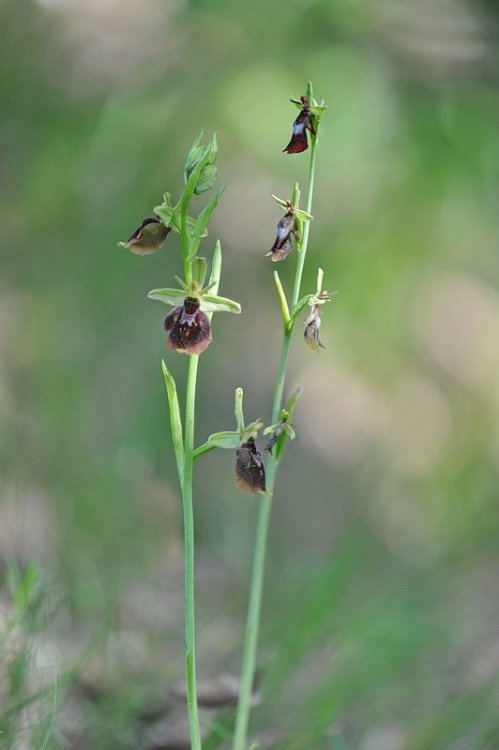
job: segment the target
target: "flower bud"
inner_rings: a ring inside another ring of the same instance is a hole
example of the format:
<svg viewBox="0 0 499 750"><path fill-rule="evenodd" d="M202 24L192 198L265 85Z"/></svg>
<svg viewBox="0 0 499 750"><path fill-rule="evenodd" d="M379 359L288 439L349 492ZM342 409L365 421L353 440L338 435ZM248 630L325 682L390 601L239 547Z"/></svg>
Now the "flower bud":
<svg viewBox="0 0 499 750"><path fill-rule="evenodd" d="M266 493L265 478L265 471L262 457L255 444L254 438L250 437L247 441L242 443L236 451L235 482L240 490L249 494L262 494Z"/></svg>
<svg viewBox="0 0 499 750"><path fill-rule="evenodd" d="M149 217L144 220L137 230L135 230L128 240L119 244L133 253L139 255L146 255L154 253L162 246L172 228L165 226L159 218L155 217Z"/></svg>
<svg viewBox="0 0 499 750"><path fill-rule="evenodd" d="M293 210L289 210L278 223L277 228L277 235L274 244L265 257L271 257L272 261L275 262L283 260L289 255L292 250L292 246L290 237L293 233L297 238L298 236L296 221L296 216ZM292 209L291 204L288 204L289 208Z"/></svg>
<svg viewBox="0 0 499 750"><path fill-rule="evenodd" d="M211 342L212 338L210 322L206 314L200 310L200 303L198 299L191 297L186 297L182 306L176 307L166 316L164 324L165 330L170 332L167 342L169 350L189 354L198 355L204 352Z"/></svg>
<svg viewBox="0 0 499 750"><path fill-rule="evenodd" d="M301 96L300 100L302 108L298 116L293 124L291 140L283 151L289 154L299 153L304 151L308 148L307 129L312 135L316 136L316 131L312 122L312 114L307 96Z"/></svg>
<svg viewBox="0 0 499 750"><path fill-rule="evenodd" d="M318 352L321 348L325 348L319 339L319 332L321 324L321 310L319 306L315 305L312 309L304 324L305 328L304 336L306 344L313 350Z"/></svg>

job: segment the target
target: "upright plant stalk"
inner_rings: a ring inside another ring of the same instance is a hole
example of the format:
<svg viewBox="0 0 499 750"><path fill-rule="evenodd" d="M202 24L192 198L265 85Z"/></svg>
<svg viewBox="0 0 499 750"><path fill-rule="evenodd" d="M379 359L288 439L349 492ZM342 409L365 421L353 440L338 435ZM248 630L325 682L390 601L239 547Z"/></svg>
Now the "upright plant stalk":
<svg viewBox="0 0 499 750"><path fill-rule="evenodd" d="M223 185L195 219L188 215L191 200L214 187L217 173L216 163L218 148L215 135L206 147L201 144L202 133L191 146L184 168L184 188L178 203L174 204L170 193L164 193L164 202L153 210L155 215L146 218L128 240L118 244L137 255L148 255L158 250L165 242L169 233L173 231L180 234L184 279L175 277L180 287L153 289L148 296L173 308L164 319L164 327L168 334L167 343L169 351L187 354L189 359L186 390L185 419L183 425L175 380L163 359L162 367L169 404L172 440L182 493L184 529L185 591L184 601L185 619L185 673L191 750L202 750L197 700L195 652L195 616L193 474L193 465L196 455L194 448L196 391L199 356L212 342L211 319L214 312L240 313L241 309L238 303L228 298L218 296L222 259L220 241L215 244L208 283L204 287L209 261L197 255L201 241L207 234L207 227L224 189Z"/></svg>
<svg viewBox="0 0 499 750"><path fill-rule="evenodd" d="M249 602L242 665L241 684L236 719L233 750L246 750L247 737L251 704L251 699L255 674L261 607L263 592L268 531L272 504L272 494L280 459L275 451L268 460L266 473L269 496L262 496L257 525ZM283 398L284 387L287 370L293 326L285 326L274 394L272 414L272 423L276 423L279 419ZM294 280L290 314L292 318L298 302L309 237L310 222L306 222L298 255ZM311 214L312 208L315 174L317 136L311 142L306 213ZM312 99L311 83L307 92L310 102Z"/></svg>
<svg viewBox="0 0 499 750"><path fill-rule="evenodd" d="M196 386L199 357L195 355L190 355L189 362L186 398L184 457L182 491L184 526L184 574L185 578L184 599L185 625L185 662L188 710L191 745L192 750L201 750L201 740L197 701L195 647L195 610L194 599L195 595L194 578L194 529L193 506L193 462Z"/></svg>

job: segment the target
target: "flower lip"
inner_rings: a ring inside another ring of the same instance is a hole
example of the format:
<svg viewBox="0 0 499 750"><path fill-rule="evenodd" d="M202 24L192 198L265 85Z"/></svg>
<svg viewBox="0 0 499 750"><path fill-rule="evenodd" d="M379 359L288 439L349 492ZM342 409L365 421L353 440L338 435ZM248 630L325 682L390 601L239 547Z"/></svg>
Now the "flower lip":
<svg viewBox="0 0 499 750"><path fill-rule="evenodd" d="M175 308L166 316L164 323L165 330L169 332L167 343L169 350L189 354L199 355L204 352L212 341L211 326L208 317L200 308L200 303L199 299L187 296L182 305Z"/></svg>
<svg viewBox="0 0 499 750"><path fill-rule="evenodd" d="M290 238L292 234L299 240L299 234L297 230L297 221L294 208L290 201L287 204L287 212L277 224L277 235L274 244L268 253L264 257L270 257L273 262L284 260L290 253L293 250Z"/></svg>
<svg viewBox="0 0 499 750"><path fill-rule="evenodd" d="M292 127L292 137L288 144L283 151L289 154L304 152L308 148L307 129L312 135L316 136L316 130L312 121L312 114L307 96L300 96L300 103L295 100L290 100L296 103L302 105L302 109L295 120Z"/></svg>
<svg viewBox="0 0 499 750"><path fill-rule="evenodd" d="M242 491L249 494L266 494L265 475L265 471L262 457L256 446L254 438L250 437L247 441L242 443L236 451L236 455L235 478L238 488Z"/></svg>
<svg viewBox="0 0 499 750"><path fill-rule="evenodd" d="M315 305L304 323L305 329L304 336L306 344L315 351L319 352L321 347L323 349L325 348L319 339L319 332L321 324L321 319L322 313L319 306Z"/></svg>

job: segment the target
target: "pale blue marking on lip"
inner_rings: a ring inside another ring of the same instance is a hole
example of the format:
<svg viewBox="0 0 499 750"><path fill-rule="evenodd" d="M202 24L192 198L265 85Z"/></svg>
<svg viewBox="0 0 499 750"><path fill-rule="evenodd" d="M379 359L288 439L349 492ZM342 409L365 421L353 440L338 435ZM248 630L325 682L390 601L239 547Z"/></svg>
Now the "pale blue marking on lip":
<svg viewBox="0 0 499 750"><path fill-rule="evenodd" d="M287 236L288 232L284 227L278 227L277 232L277 239L280 240L284 239Z"/></svg>
<svg viewBox="0 0 499 750"><path fill-rule="evenodd" d="M296 123L293 127L293 134L296 135L303 133L303 132L305 128L305 124L303 123Z"/></svg>

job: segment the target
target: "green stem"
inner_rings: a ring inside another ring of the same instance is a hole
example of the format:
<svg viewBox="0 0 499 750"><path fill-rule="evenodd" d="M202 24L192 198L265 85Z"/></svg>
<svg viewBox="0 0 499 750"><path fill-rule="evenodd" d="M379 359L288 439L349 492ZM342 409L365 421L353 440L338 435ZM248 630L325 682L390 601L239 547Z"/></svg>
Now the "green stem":
<svg viewBox="0 0 499 750"><path fill-rule="evenodd" d="M193 460L196 386L198 363L198 355L189 355L189 364L186 397L184 460L184 468L182 488L184 524L185 584L185 650L187 698L191 746L191 750L201 750L201 740L197 701L195 653L195 619L194 596L194 530L193 507Z"/></svg>
<svg viewBox="0 0 499 750"><path fill-rule="evenodd" d="M242 666L241 683L234 737L233 750L246 750L252 691L254 681L264 579L267 542L272 501L272 494L261 499L256 535L249 603ZM292 328L285 328L275 388L271 424L279 420L289 356ZM291 306L291 317L299 299L301 283L308 244L310 225L309 220L305 225L296 267ZM308 192L306 211L311 214L314 187L317 137L312 137L310 156ZM268 460L266 473L266 485L269 493L273 493L278 466L278 462L274 452Z"/></svg>
<svg viewBox="0 0 499 750"><path fill-rule="evenodd" d="M189 201L185 200L182 200L181 205L181 241L184 270L185 282L189 285L192 281L192 262L189 262L189 237L187 223L187 216Z"/></svg>
<svg viewBox="0 0 499 750"><path fill-rule="evenodd" d="M297 266L296 270L291 303L291 309L293 311L300 297L300 290L305 260L307 251L310 228L310 221L307 221L304 226L303 237L300 250L298 254ZM309 169L308 190L306 209L307 213L311 214L312 209L315 175L317 137L312 137Z"/></svg>

